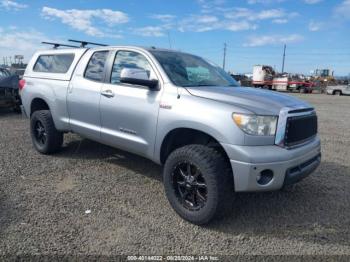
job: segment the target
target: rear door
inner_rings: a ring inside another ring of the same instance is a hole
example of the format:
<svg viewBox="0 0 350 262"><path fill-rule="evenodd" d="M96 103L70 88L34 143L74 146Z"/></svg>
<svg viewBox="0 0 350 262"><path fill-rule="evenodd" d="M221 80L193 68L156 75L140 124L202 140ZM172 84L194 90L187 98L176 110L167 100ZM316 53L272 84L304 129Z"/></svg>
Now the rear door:
<svg viewBox="0 0 350 262"><path fill-rule="evenodd" d="M109 52L108 50L98 50L100 51L89 50L82 60L79 64L69 86L67 96L67 104L69 116L69 122L71 130L74 132L94 140L100 140L100 131L101 127L99 106L100 102L100 94L104 79L105 79L105 68L106 62Z"/></svg>
<svg viewBox="0 0 350 262"><path fill-rule="evenodd" d="M119 148L148 157L153 157L159 107L159 103L162 91L150 90L148 87L136 85L124 84L120 82L120 73L123 68L139 68L147 71L150 79L157 79L161 88L160 75L156 73L156 68L151 59L145 52L124 49L116 51L111 57L110 68L107 74L106 82L103 86L101 93L100 112L101 110L101 137L104 142Z"/></svg>

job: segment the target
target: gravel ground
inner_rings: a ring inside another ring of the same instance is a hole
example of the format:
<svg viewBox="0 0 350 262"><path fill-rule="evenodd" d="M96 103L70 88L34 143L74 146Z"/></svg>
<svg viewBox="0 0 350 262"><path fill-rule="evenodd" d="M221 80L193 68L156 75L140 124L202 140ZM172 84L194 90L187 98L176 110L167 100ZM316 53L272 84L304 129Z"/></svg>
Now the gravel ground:
<svg viewBox="0 0 350 262"><path fill-rule="evenodd" d="M147 160L70 134L66 135L63 151L53 156L44 156L34 151L28 132L28 121L8 111L0 110L0 254L93 254L97 255L134 254L158 255L163 254L213 254L217 255L232 254L350 254L350 97L315 95L296 95L309 101L317 108L323 156L322 164L314 174L298 184L278 192L266 193L237 193L234 205L225 218L204 227L195 226L180 219L169 206L162 187L161 168Z"/></svg>

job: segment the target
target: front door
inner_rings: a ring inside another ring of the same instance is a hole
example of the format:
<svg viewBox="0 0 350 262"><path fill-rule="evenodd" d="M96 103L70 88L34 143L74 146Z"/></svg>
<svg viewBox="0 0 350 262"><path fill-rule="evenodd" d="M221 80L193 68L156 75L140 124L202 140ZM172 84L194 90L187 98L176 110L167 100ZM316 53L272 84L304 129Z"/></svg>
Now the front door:
<svg viewBox="0 0 350 262"><path fill-rule="evenodd" d="M159 103L162 91L150 90L148 87L135 85L125 84L120 82L120 73L123 68L137 68L146 70L150 79L158 79L155 73L154 66L147 55L134 51L124 50L120 50L115 53L109 74L110 76L102 88L100 105L101 117L101 137L104 142L119 148L147 157L153 157L159 107Z"/></svg>

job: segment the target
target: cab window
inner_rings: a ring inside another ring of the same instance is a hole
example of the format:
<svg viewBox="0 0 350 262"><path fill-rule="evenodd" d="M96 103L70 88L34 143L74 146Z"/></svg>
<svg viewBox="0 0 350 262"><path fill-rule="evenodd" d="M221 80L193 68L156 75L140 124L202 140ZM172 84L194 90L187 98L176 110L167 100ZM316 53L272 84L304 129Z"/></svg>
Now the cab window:
<svg viewBox="0 0 350 262"><path fill-rule="evenodd" d="M148 78L151 79L155 78L153 71L150 64L146 58L141 54L136 52L130 51L118 51L115 57L115 59L113 65L111 77L111 80L110 80L112 84L116 84L120 83L120 75L123 68L129 68L142 69L146 71L148 75Z"/></svg>
<svg viewBox="0 0 350 262"><path fill-rule="evenodd" d="M102 82L104 78L104 72L106 61L108 55L108 51L96 51L92 56L87 66L84 77L90 80L96 81L98 82Z"/></svg>

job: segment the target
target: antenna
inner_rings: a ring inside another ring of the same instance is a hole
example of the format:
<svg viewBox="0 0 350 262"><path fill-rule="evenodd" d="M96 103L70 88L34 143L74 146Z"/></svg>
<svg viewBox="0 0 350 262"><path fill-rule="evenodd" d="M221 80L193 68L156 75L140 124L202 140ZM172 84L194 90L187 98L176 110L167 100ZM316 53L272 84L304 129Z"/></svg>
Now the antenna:
<svg viewBox="0 0 350 262"><path fill-rule="evenodd" d="M77 46L63 44L50 42L42 42L42 44L53 45L53 48L56 49L59 47L66 47L77 48Z"/></svg>
<svg viewBox="0 0 350 262"><path fill-rule="evenodd" d="M88 45L103 46L108 46L105 44L103 44L91 42L86 41L74 40L70 39L68 40L69 42L80 43L80 47L84 48Z"/></svg>

